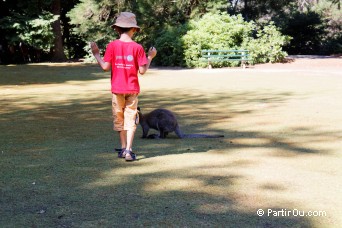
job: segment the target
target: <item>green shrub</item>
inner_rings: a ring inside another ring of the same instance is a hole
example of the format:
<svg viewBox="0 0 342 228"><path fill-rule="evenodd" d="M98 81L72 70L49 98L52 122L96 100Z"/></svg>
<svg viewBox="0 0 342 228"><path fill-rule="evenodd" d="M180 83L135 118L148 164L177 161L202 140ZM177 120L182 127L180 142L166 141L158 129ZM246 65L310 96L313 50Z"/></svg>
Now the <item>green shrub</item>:
<svg viewBox="0 0 342 228"><path fill-rule="evenodd" d="M201 61L200 58L202 49L235 49L240 47L246 37L250 37L253 26L253 24L244 21L241 15L234 16L230 16L227 14L216 14L208 13L198 20L190 20L188 32L183 37L185 62L188 67L202 67L207 65L207 63ZM228 66L232 63L213 63L213 66Z"/></svg>
<svg viewBox="0 0 342 228"><path fill-rule="evenodd" d="M342 54L342 11L339 7L338 1L335 1L335 4L331 4L331 2L324 1L320 1L316 6L317 7L313 10L319 14L324 24L324 34L321 38L322 42L319 52L319 54Z"/></svg>
<svg viewBox="0 0 342 228"><path fill-rule="evenodd" d="M254 22L246 22L241 15L237 15L231 16L227 14L215 14L209 13L197 20L190 20L188 32L183 37L185 62L187 67L204 67L208 63L201 61L201 50L206 49L248 49L250 52L254 63L274 62L281 61L287 54L282 50L282 46L289 41L289 37L283 36L272 23L257 31L257 27ZM217 67L230 66L238 65L238 62L217 62L212 65ZM252 36L256 33L255 37Z"/></svg>
<svg viewBox="0 0 342 228"><path fill-rule="evenodd" d="M287 54L283 49L284 45L286 45L290 40L290 36L283 36L275 25L271 22L270 24L265 26L257 31L256 38L250 38L246 39L247 42L243 45L245 49L250 50L251 57L254 63L279 62L283 61Z"/></svg>
<svg viewBox="0 0 342 228"><path fill-rule="evenodd" d="M322 40L325 35L323 23L321 16L317 13L312 11L307 11L303 12L295 12L292 14L290 16L285 27L283 27L282 32L291 36L293 39L285 49L291 54L316 54L322 44Z"/></svg>
<svg viewBox="0 0 342 228"><path fill-rule="evenodd" d="M176 27L169 27L164 29L161 33L162 35L155 39L155 45L158 51L158 58L155 58L154 63L161 66L185 66L184 62L183 45L182 37L186 32L186 25L182 26Z"/></svg>

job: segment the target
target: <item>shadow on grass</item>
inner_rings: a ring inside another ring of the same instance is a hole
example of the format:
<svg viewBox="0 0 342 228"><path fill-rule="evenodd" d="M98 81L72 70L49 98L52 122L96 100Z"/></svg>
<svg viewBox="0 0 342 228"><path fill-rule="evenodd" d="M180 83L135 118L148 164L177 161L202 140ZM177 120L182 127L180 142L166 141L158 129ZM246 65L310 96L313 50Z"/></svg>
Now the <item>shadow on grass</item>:
<svg viewBox="0 0 342 228"><path fill-rule="evenodd" d="M212 149L256 148L260 147L265 148L274 148L281 149L277 156L291 156L297 154L299 155L309 153L328 153L328 151L314 149L301 146L307 143L297 144L293 142L289 143L277 134L268 134L263 132L253 131L238 131L229 129L229 123L234 117L252 114L263 108L276 108L288 99L292 99L290 93L273 94L253 92L237 93L213 93L208 96L194 92L184 93L172 90L162 92L158 91L150 91L141 96L139 103L143 113L149 112L156 108L164 108L169 109L176 113L182 131L186 133L195 133L224 134L226 138L220 139L178 139L174 133L170 135L164 140L153 140L145 139L149 145L145 146L149 152L154 147L150 145L169 144L169 148L165 149L171 154L182 153L193 150L203 152ZM330 135L332 141L342 138L338 132L318 132L314 129L306 128L298 128L296 129L289 129L288 132L283 132L283 135L290 134L300 138L313 137L317 140L323 135ZM249 143L235 143L236 138L240 141L246 141L243 139L257 139L262 142L257 144ZM185 146L180 151L178 146L174 146L175 143L181 146L188 143L192 146L187 147ZM219 127L221 124L226 127L214 128L210 126L214 125ZM147 151L146 156L150 156ZM172 93L172 97L168 96Z"/></svg>
<svg viewBox="0 0 342 228"><path fill-rule="evenodd" d="M0 65L0 85L21 85L42 84L63 83L67 81L71 81L78 80L82 81L89 80L95 80L101 78L109 78L109 73L103 73L99 70L99 66L95 64L32 64L27 65L7 65L9 66Z"/></svg>
<svg viewBox="0 0 342 228"><path fill-rule="evenodd" d="M233 171L253 165L248 162L224 161L220 164L213 166L209 160L191 164L192 156L211 158L210 150L217 150L223 155L227 155L236 148L268 148L279 149L283 151L273 156L298 156L309 153L328 154L328 151L319 151L294 143L288 143L275 134L253 131L232 131L229 127L213 128L218 122L228 126L235 116L254 114L262 104L270 104L276 107L291 98L291 94L279 94L251 92L243 93L213 93L204 96L195 92L170 91L146 91L140 98L140 105L145 112L158 108L168 108L178 115L184 133L217 133L226 135L224 139L180 140L174 136L164 140L140 140L141 130L139 126L135 143L140 156L146 158L129 164L117 158L113 150L118 144L117 136L112 132L110 99L102 95L51 104L42 104L41 111L20 109L16 106L6 108L7 112L0 115L1 125L1 199L0 204L2 212L0 223L1 227L13 226L52 227L110 227L120 226L129 227L164 226L175 227L313 227L312 221L306 217L258 216L254 210L242 207L243 195L239 195L238 182L246 177ZM306 134L318 138L322 135L330 134L333 141L340 136L332 132L315 132L315 129L302 129L298 136L305 140ZM184 155L188 160L172 165L168 164L169 158L176 155ZM246 143L235 143L234 139L261 139L264 143L260 144ZM287 189L268 183L263 189L279 192ZM63 82L67 79L51 79L44 83ZM18 99L12 99L9 103L15 103ZM292 210L290 202L287 207Z"/></svg>

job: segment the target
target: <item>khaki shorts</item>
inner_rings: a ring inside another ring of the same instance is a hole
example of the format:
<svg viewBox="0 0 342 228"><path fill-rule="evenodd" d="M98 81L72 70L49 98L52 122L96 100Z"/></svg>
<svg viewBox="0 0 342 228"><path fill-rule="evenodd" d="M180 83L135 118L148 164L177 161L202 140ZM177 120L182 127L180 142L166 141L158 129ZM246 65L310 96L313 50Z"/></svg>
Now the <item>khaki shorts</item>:
<svg viewBox="0 0 342 228"><path fill-rule="evenodd" d="M139 122L138 119L138 113L137 109L138 105L138 94L113 94L112 99L112 111L113 115L114 131L131 130L136 130L136 127Z"/></svg>

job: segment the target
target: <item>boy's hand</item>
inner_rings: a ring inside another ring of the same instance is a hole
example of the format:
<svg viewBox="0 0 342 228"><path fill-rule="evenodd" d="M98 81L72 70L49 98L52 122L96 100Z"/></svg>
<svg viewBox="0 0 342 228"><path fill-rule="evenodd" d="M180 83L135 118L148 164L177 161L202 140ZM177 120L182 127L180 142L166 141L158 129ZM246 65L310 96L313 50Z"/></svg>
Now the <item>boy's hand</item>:
<svg viewBox="0 0 342 228"><path fill-rule="evenodd" d="M94 42L90 42L90 44L91 50L94 56L99 54L100 52L98 47L96 43Z"/></svg>
<svg viewBox="0 0 342 228"><path fill-rule="evenodd" d="M95 58L103 70L108 71L111 69L111 64L110 62L106 62L102 59L100 55L100 51L96 43L94 42L90 42L90 47L93 54Z"/></svg>
<svg viewBox="0 0 342 228"><path fill-rule="evenodd" d="M148 58L152 59L151 60L156 56L157 52L156 48L155 47L151 47L148 52Z"/></svg>

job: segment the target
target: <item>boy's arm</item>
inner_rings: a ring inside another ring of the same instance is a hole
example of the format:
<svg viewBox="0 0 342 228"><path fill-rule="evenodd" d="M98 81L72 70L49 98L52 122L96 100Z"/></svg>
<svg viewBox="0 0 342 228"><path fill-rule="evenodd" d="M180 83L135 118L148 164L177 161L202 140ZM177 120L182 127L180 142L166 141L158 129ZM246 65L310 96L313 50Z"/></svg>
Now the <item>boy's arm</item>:
<svg viewBox="0 0 342 228"><path fill-rule="evenodd" d="M141 75L145 74L149 67L151 63L153 58L156 56L157 52L156 48L155 47L151 47L148 52L148 63L146 65L140 66L139 67L139 72Z"/></svg>
<svg viewBox="0 0 342 228"><path fill-rule="evenodd" d="M104 71L109 71L111 68L111 63L107 62L106 62L101 58L98 46L97 45L95 42L91 42L90 45L92 52L95 58L101 67Z"/></svg>

